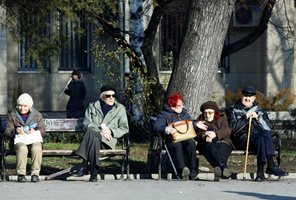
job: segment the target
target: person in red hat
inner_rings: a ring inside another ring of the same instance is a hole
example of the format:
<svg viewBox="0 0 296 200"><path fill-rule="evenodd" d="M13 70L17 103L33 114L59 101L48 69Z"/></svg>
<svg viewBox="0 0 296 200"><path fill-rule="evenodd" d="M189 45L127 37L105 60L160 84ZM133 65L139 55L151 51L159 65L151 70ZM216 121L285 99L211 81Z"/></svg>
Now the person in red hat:
<svg viewBox="0 0 296 200"><path fill-rule="evenodd" d="M236 148L244 150L246 149L248 134L249 120L251 117L251 130L250 135L249 150L255 151L257 154L257 175L255 181L261 182L265 180L264 173L264 167L267 163L266 170L266 174L271 174L277 176L287 176L289 173L281 169L274 163L273 158L275 150L272 138L272 126L266 111L260 108L255 100L256 100L256 89L252 86L244 86L241 91L241 96L237 103L231 106L227 110L227 114L230 128L232 129L233 137L233 141Z"/></svg>
<svg viewBox="0 0 296 200"><path fill-rule="evenodd" d="M221 113L220 113L216 101L207 101L201 105L200 109L201 113L197 119L198 123L204 124L207 128L205 130L198 128L197 129L198 136L195 138L197 142L197 148L204 156L212 167L214 167L214 181L219 181L221 177L225 178L229 178L231 174L227 166L227 162L233 148L232 142L230 138L231 134L231 129L229 128L227 118Z"/></svg>

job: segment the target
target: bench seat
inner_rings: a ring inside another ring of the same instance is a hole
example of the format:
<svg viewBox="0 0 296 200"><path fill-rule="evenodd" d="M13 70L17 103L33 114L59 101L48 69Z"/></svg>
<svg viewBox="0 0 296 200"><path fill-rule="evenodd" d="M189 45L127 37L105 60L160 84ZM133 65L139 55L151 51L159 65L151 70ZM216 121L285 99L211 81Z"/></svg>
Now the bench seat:
<svg viewBox="0 0 296 200"><path fill-rule="evenodd" d="M47 134L50 134L51 132L70 133L80 133L83 131L82 127L82 123L83 119L54 118L44 118L46 129ZM120 139L122 144L121 149L103 149L99 151L100 156L110 157L117 156L122 156L121 179L124 179L124 174L126 171L126 178L129 179L129 159L130 147L129 134L127 133ZM5 158L9 155L15 155L15 151L5 148L10 145L5 144L4 136L4 132L7 122L7 118L1 119L0 140L0 149L1 147L0 156L1 161L0 164L1 176L2 180L6 180L5 167ZM72 156L76 156L75 153L76 149L43 149L43 156L46 157ZM49 175L50 179L57 177L55 175ZM57 175L61 175L63 173L54 173Z"/></svg>

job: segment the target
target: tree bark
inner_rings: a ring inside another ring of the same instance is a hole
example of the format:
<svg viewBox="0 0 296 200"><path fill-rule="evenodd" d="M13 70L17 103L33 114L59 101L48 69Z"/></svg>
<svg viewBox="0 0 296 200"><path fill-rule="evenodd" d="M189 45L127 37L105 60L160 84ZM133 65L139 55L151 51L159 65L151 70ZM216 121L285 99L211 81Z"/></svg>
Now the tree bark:
<svg viewBox="0 0 296 200"><path fill-rule="evenodd" d="M185 102L189 113L195 118L199 113L199 107L204 101L211 100L212 92L217 74L217 68L219 63L224 41L234 5L235 0L200 0L198 1L192 1L192 5L189 8L189 15L186 34L179 57L174 68L170 81L168 89L168 93L179 92L184 95Z"/></svg>

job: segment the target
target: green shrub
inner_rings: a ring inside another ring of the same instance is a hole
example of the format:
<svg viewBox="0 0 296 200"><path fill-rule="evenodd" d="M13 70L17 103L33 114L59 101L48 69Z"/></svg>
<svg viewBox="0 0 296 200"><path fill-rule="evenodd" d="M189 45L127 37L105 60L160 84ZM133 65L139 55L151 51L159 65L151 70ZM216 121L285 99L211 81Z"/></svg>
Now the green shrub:
<svg viewBox="0 0 296 200"><path fill-rule="evenodd" d="M45 139L44 137L45 142L58 143L80 143L83 137L84 133L85 132L50 132L46 134Z"/></svg>

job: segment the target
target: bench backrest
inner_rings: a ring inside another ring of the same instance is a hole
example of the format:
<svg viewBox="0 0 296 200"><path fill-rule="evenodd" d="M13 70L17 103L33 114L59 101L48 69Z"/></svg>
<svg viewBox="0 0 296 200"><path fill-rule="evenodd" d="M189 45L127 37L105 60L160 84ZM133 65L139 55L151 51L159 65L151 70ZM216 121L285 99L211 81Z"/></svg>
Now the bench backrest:
<svg viewBox="0 0 296 200"><path fill-rule="evenodd" d="M53 119L49 118L45 118L47 119L44 119L47 133L48 132L59 132L57 131L66 132L71 132L82 131L82 124L83 120L82 118L78 119L73 119L57 118ZM2 123L1 126L3 131L4 131L7 123L7 119L2 119Z"/></svg>

